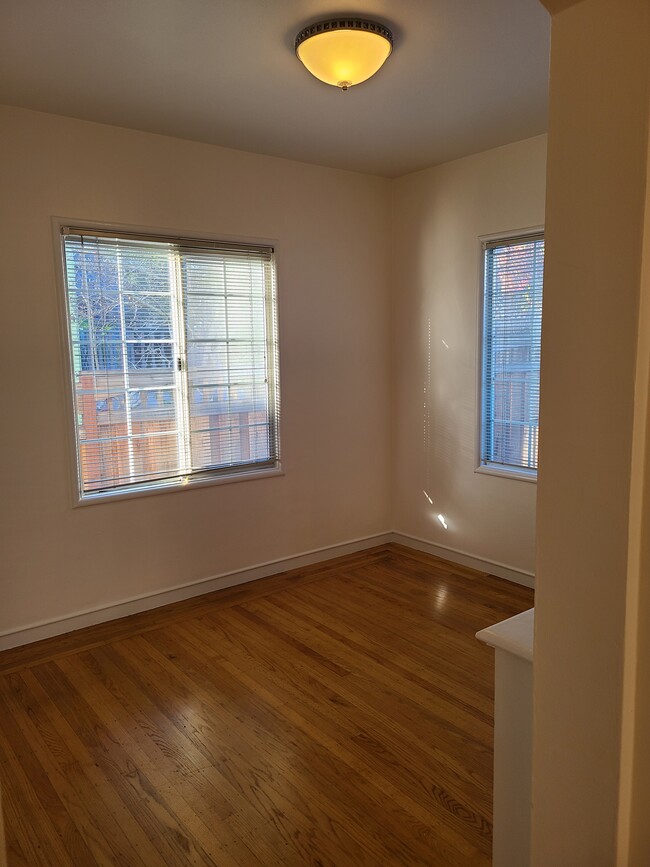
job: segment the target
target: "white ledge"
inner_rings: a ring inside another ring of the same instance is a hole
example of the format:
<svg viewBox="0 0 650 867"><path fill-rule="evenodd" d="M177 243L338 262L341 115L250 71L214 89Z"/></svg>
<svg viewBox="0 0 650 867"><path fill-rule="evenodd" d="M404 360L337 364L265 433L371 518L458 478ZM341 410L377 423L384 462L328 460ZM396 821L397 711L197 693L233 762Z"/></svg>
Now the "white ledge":
<svg viewBox="0 0 650 867"><path fill-rule="evenodd" d="M484 629L476 633L476 637L481 641L497 649L503 650L530 662L533 662L534 607L526 611Z"/></svg>

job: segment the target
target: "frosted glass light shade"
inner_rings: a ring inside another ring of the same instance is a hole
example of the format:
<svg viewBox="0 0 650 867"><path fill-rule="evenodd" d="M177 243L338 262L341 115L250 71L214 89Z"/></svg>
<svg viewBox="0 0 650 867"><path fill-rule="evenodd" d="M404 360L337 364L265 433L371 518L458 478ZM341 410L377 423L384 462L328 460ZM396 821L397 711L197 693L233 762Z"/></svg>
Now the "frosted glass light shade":
<svg viewBox="0 0 650 867"><path fill-rule="evenodd" d="M343 19L320 22L303 29L296 38L296 54L308 70L319 80L345 90L368 79L380 69L392 51L392 35L388 28L374 22L358 19Z"/></svg>

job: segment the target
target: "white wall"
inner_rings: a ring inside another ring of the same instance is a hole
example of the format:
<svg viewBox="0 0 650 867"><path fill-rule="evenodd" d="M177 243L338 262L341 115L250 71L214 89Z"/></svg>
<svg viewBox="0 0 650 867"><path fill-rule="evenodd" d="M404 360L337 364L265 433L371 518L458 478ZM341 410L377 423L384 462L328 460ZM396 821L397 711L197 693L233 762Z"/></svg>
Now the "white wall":
<svg viewBox="0 0 650 867"><path fill-rule="evenodd" d="M228 571L381 532L389 528L389 180L10 108L0 111L2 205L0 219L3 254L0 258L2 371L2 572L0 578L0 633ZM63 377L55 284L55 256L50 219L53 215L198 233L276 239L281 350L283 476L72 509Z"/></svg>
<svg viewBox="0 0 650 867"><path fill-rule="evenodd" d="M526 572L534 571L536 485L526 482L474 473L476 465L478 332L477 327L480 257L479 236L544 225L546 138L541 136L445 164L395 180L393 190L393 223L395 255L393 264L394 390L393 433L393 526L397 531ZM445 530L437 519L438 513L445 514L449 528Z"/></svg>
<svg viewBox="0 0 650 867"><path fill-rule="evenodd" d="M4 418L20 418L22 426L0 425L3 471L0 635L191 582L395 529L518 570L533 571L535 485L475 474L478 235L543 224L545 139L541 137L470 157L394 181L22 110L0 108L2 202L0 225L6 253L0 260ZM72 508L64 373L58 315L51 216L205 234L277 240L281 358L283 476ZM394 275L393 334L390 322L391 189ZM434 518L439 511L448 517L447 533Z"/></svg>
<svg viewBox="0 0 650 867"><path fill-rule="evenodd" d="M535 867L600 867L648 865L648 851L632 861L616 850L621 760L622 708L634 711L633 695L622 705L626 637L636 627L634 613L626 623L626 597L636 584L639 613L639 674L647 672L647 552L641 543L647 528L648 491L643 482L643 448L632 449L635 434L643 432L642 403L647 397L634 384L643 367L637 364L647 158L650 7L648 0L585 0L553 16L549 120L546 252L542 349L540 470L538 488L538 542L535 638L532 862ZM648 729L647 680L639 685L638 723ZM632 813L637 807L647 829L648 800L635 803L632 791ZM632 850L644 839L636 814ZM647 745L642 735L636 747L641 757ZM647 795L647 781L638 790Z"/></svg>

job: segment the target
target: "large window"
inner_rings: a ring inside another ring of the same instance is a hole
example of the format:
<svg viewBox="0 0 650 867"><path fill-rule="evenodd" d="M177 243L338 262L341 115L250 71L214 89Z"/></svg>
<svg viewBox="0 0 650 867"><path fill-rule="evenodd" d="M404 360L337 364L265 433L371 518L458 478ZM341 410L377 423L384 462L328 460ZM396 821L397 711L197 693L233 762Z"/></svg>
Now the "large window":
<svg viewBox="0 0 650 867"><path fill-rule="evenodd" d="M79 494L81 500L97 499L110 494L148 490L245 472L270 470L278 466L278 389L273 248L99 231L66 227L62 229L63 253L74 408Z"/></svg>
<svg viewBox="0 0 650 867"><path fill-rule="evenodd" d="M480 467L528 478L535 478L538 460L539 412L539 386L544 248L543 234L484 242L483 333Z"/></svg>

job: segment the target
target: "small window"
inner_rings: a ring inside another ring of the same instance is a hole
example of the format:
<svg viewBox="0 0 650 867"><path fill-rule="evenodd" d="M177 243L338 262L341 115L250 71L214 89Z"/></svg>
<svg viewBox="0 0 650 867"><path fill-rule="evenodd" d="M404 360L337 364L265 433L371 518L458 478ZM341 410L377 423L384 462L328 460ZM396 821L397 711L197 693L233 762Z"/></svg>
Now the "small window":
<svg viewBox="0 0 650 867"><path fill-rule="evenodd" d="M521 237L487 241L483 245L484 254L480 468L531 479L536 477L538 461L540 361L544 256L544 237L539 233Z"/></svg>
<svg viewBox="0 0 650 867"><path fill-rule="evenodd" d="M278 468L278 379L273 248L66 228L62 232L79 492L82 501L246 473Z"/></svg>

